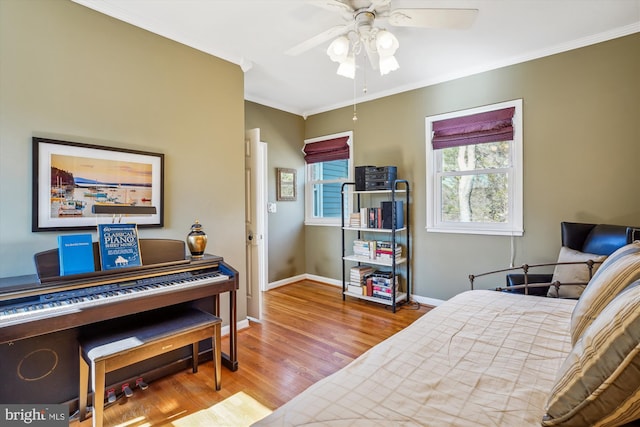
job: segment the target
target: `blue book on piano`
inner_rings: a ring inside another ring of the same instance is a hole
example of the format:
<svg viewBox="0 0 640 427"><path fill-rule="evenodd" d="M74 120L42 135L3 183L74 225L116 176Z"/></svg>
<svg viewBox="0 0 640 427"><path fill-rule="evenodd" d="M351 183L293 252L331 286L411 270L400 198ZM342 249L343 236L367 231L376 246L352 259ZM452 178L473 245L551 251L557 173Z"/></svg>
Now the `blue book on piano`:
<svg viewBox="0 0 640 427"><path fill-rule="evenodd" d="M60 272L61 276L95 271L94 262L93 243L91 234L78 234L74 235L58 235L58 248Z"/></svg>
<svg viewBox="0 0 640 427"><path fill-rule="evenodd" d="M113 224L98 224L98 235L101 265L102 270L108 270L126 267L142 266L142 264L136 224L128 224L117 223Z"/></svg>

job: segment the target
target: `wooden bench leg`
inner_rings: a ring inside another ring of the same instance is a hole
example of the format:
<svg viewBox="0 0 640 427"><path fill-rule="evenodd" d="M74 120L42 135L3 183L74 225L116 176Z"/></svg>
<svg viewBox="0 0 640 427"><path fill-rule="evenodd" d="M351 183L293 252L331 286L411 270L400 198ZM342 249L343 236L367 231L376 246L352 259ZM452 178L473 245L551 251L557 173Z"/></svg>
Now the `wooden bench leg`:
<svg viewBox="0 0 640 427"><path fill-rule="evenodd" d="M91 368L92 376L93 400L93 427L102 427L103 423L104 404L105 370L105 364L103 360L98 362L92 363L92 370Z"/></svg>
<svg viewBox="0 0 640 427"><path fill-rule="evenodd" d="M79 361L80 367L79 371L80 375L79 388L79 417L80 421L86 420L86 413L88 393L88 386L89 366L83 357L82 352L82 348L79 348Z"/></svg>
<svg viewBox="0 0 640 427"><path fill-rule="evenodd" d="M194 342L192 345L192 370L193 374L198 372L198 368L199 348L199 342Z"/></svg>
<svg viewBox="0 0 640 427"><path fill-rule="evenodd" d="M212 339L213 348L212 353L214 365L214 379L216 391L221 389L221 324L219 323L214 326L214 335Z"/></svg>

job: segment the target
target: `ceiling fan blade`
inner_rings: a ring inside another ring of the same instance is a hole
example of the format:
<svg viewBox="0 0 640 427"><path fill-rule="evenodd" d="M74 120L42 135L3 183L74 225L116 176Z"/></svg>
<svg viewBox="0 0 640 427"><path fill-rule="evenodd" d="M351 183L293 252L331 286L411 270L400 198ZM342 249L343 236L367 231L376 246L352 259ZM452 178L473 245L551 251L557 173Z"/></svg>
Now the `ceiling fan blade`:
<svg viewBox="0 0 640 427"><path fill-rule="evenodd" d="M354 10L347 0L342 1L340 0L309 0L308 3L320 8L341 14L344 19L348 20L352 17Z"/></svg>
<svg viewBox="0 0 640 427"><path fill-rule="evenodd" d="M389 16L389 23L394 26L411 27L439 28L446 29L466 29L471 27L478 13L478 9L394 9Z"/></svg>
<svg viewBox="0 0 640 427"><path fill-rule="evenodd" d="M390 6L391 2L391 0L371 0L371 5L377 12L379 9L383 9L386 7Z"/></svg>
<svg viewBox="0 0 640 427"><path fill-rule="evenodd" d="M284 52L285 54L291 56L296 56L309 50L329 40L344 34L351 30L352 24L342 25L333 27L315 36L310 38Z"/></svg>

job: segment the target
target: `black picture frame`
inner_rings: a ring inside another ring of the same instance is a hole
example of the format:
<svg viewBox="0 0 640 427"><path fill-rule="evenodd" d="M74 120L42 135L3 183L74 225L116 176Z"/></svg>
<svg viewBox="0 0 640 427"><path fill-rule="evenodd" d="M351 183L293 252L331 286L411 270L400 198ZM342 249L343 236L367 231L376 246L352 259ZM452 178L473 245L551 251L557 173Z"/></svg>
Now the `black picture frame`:
<svg viewBox="0 0 640 427"><path fill-rule="evenodd" d="M154 208L156 209L138 209L138 211L156 211L151 214L128 214L122 217L121 221L135 223L140 227L164 227L164 154L144 151L117 148L37 137L32 137L32 232L50 231L95 230L97 224L110 223L114 219L109 215L92 213L93 207L111 206L116 208L128 206Z"/></svg>

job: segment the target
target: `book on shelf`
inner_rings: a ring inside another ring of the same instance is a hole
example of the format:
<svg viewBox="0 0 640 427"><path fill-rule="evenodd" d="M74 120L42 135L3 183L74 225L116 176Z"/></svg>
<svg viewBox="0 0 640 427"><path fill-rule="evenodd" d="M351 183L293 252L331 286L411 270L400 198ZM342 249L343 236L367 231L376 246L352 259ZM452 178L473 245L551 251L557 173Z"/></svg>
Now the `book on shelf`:
<svg viewBox="0 0 640 427"><path fill-rule="evenodd" d="M353 255L357 257L367 258L373 260L384 260L382 261L393 260L394 253L396 258L402 257L402 246L396 242L395 250L392 250L390 242L384 241L378 241L357 239L353 241Z"/></svg>
<svg viewBox="0 0 640 427"><path fill-rule="evenodd" d="M392 298L392 294L390 293L380 293L376 291L374 291L373 297L387 300L391 300ZM397 292L396 294L396 298L398 298L399 294Z"/></svg>
<svg viewBox="0 0 640 427"><path fill-rule="evenodd" d="M376 241L376 259L385 260L392 260L394 255L398 258L402 256L402 246L396 242L395 249L393 251L391 242L385 241Z"/></svg>
<svg viewBox="0 0 640 427"><path fill-rule="evenodd" d="M362 257L371 259L375 259L376 241L357 239L353 241L353 254L358 257Z"/></svg>
<svg viewBox="0 0 640 427"><path fill-rule="evenodd" d="M374 284L372 288L373 291L378 293L391 294L392 292L392 287L390 286L384 286L376 285Z"/></svg>
<svg viewBox="0 0 640 427"><path fill-rule="evenodd" d="M360 295L364 295L363 288L364 287L360 285L348 284L347 287L347 291L351 293Z"/></svg>
<svg viewBox="0 0 640 427"><path fill-rule="evenodd" d="M388 229L394 228L399 229L404 227L404 220L403 201L399 200L395 200L395 207L394 202L390 201L385 201L381 202L382 220L381 228ZM393 227L393 216L395 213L395 227Z"/></svg>
<svg viewBox="0 0 640 427"><path fill-rule="evenodd" d="M91 234L76 234L74 235L61 235L57 236L60 274L61 276L91 272L95 272L93 245Z"/></svg>
<svg viewBox="0 0 640 427"><path fill-rule="evenodd" d="M360 266L356 266L351 268L350 273L350 283L358 283L362 285L365 284L366 277L373 272L373 268L370 266L366 266L362 265Z"/></svg>
<svg viewBox="0 0 640 427"><path fill-rule="evenodd" d="M128 267L141 266L142 264L136 224L98 224L98 232L101 266L103 270L107 270Z"/></svg>
<svg viewBox="0 0 640 427"><path fill-rule="evenodd" d="M372 283L374 286L391 287L394 282L397 287L398 283L398 277L395 278L395 281L391 281L394 279L389 278L385 278L372 276Z"/></svg>
<svg viewBox="0 0 640 427"><path fill-rule="evenodd" d="M367 228L368 220L367 208L361 208L360 211L360 227L363 228Z"/></svg>
<svg viewBox="0 0 640 427"><path fill-rule="evenodd" d="M372 208L368 208L369 214L368 224L368 228L377 229L383 228L382 227L382 217L381 208L371 207Z"/></svg>
<svg viewBox="0 0 640 427"><path fill-rule="evenodd" d="M393 278L393 273L392 271L382 270L376 270L372 273L372 277L377 278L383 278L389 279Z"/></svg>
<svg viewBox="0 0 640 427"><path fill-rule="evenodd" d="M348 223L349 227L379 229L391 229L393 224L393 202L381 202L381 207L376 207L360 208L359 212L350 214ZM396 229L404 228L404 222L403 201L395 201L395 209Z"/></svg>
<svg viewBox="0 0 640 427"><path fill-rule="evenodd" d="M349 217L349 227L358 228L361 226L361 221L360 214L359 212L357 213L352 213Z"/></svg>

